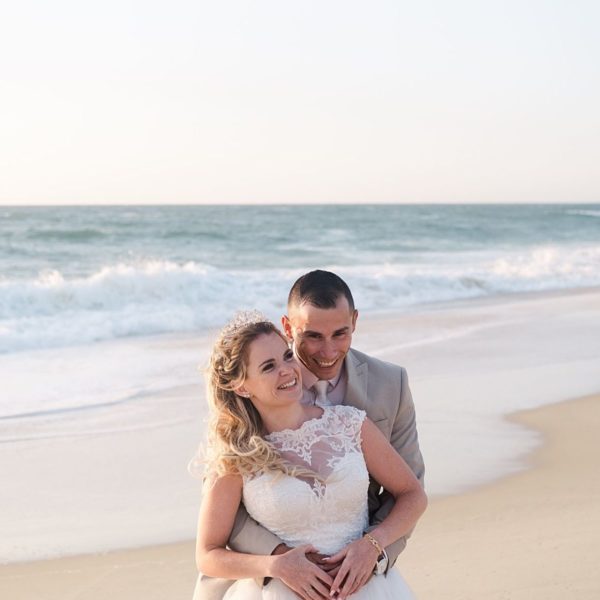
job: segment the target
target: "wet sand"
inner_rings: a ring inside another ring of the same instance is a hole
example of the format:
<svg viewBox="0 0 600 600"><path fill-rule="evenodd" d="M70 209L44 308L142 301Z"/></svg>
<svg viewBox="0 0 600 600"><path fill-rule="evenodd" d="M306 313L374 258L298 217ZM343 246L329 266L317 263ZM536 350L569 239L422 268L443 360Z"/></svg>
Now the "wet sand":
<svg viewBox="0 0 600 600"><path fill-rule="evenodd" d="M600 472L598 468L600 420L600 395L570 401L512 415L511 420L541 433L543 443L527 457L528 469L505 477L493 483L458 495L433 499L399 562L399 567L420 599L476 600L517 600L590 599L600 597L600 576L597 566L600 560ZM0 568L0 597L15 600L130 600L137 597L146 600L190 600L196 577L193 559L194 543L190 542L152 546L139 549L7 565Z"/></svg>

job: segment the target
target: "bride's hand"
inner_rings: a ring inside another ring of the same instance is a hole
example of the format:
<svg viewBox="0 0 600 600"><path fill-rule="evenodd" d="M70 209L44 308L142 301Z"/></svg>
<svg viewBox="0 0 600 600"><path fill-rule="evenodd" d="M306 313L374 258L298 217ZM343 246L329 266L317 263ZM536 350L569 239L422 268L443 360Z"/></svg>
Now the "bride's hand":
<svg viewBox="0 0 600 600"><path fill-rule="evenodd" d="M307 554L319 552L312 545L305 545L293 549L283 554L278 555L274 563L272 576L282 580L284 584L294 591L304 600L319 600L323 598L329 599L331 586L333 578L322 569L307 558Z"/></svg>
<svg viewBox="0 0 600 600"><path fill-rule="evenodd" d="M318 566L323 570L329 573L332 578L336 575L341 565L341 561L337 562L329 562L329 556L327 555L316 552L310 552L305 555L309 560Z"/></svg>
<svg viewBox="0 0 600 600"><path fill-rule="evenodd" d="M369 579L373 573L378 557L378 550L364 537L351 543L336 554L327 559L328 562L336 562L343 560L340 568L331 587L333 594L337 594L337 598L342 600L362 587Z"/></svg>

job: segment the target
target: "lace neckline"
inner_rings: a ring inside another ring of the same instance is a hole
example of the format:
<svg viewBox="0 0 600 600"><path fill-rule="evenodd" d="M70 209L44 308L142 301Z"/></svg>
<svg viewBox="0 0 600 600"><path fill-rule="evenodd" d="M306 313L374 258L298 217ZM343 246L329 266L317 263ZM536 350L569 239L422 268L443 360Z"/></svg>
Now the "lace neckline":
<svg viewBox="0 0 600 600"><path fill-rule="evenodd" d="M307 430L313 429L316 426L322 421L330 410L331 407L322 407L323 412L320 416L314 417L305 421L296 429L289 428L277 431L274 431L266 435L265 434L265 439L270 442L276 442L283 439L296 438Z"/></svg>

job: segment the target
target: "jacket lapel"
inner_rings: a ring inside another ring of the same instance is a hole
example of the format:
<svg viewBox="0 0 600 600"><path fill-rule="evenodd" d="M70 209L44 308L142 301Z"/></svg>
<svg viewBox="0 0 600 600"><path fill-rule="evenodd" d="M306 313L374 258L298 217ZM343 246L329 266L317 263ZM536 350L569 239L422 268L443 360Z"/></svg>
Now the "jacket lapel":
<svg viewBox="0 0 600 600"><path fill-rule="evenodd" d="M344 404L350 405L360 409L366 410L368 401L367 393L368 371L367 363L358 358L350 348L345 358L345 364L347 375L347 384L346 395L344 400Z"/></svg>

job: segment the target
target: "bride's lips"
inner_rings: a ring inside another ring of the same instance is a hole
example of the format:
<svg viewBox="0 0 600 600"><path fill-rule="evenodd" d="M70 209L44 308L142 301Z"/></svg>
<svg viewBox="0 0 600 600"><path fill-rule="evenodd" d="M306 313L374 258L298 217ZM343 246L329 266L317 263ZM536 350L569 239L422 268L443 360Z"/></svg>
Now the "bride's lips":
<svg viewBox="0 0 600 600"><path fill-rule="evenodd" d="M292 389L296 386L298 381L297 377L294 377L292 380L280 385L277 389L285 391L291 389Z"/></svg>

